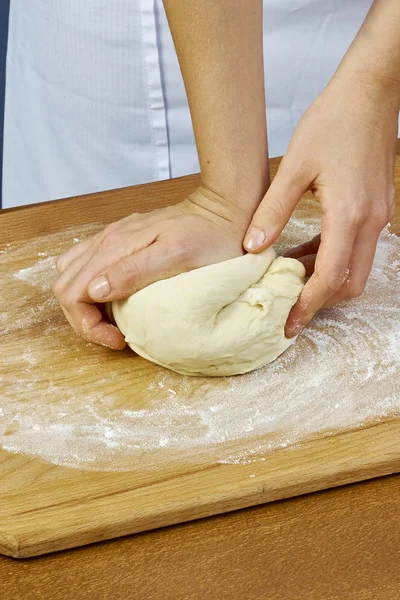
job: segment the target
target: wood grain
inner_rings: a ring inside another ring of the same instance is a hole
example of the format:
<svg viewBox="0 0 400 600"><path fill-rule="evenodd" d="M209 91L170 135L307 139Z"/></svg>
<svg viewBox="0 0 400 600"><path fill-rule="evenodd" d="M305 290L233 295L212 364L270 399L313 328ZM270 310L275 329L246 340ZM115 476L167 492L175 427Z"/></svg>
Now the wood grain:
<svg viewBox="0 0 400 600"><path fill-rule="evenodd" d="M243 465L216 465L207 469L165 475L163 480L155 480L150 477L145 481L135 473L80 473L60 486L59 480L31 484L11 493L3 494L0 499L0 551L16 558L36 555L104 540L119 536L182 522L348 483L400 471L400 458L399 454L400 424L398 420L377 425L369 429L353 431L279 451L268 456L267 468L264 463Z"/></svg>
<svg viewBox="0 0 400 600"><path fill-rule="evenodd" d="M368 478L400 471L399 420L394 420L366 429L344 433L330 438L316 440L268 455L268 468L262 463L247 465L205 465L189 471L165 471L162 477L132 473L115 474L78 472L23 457L14 457L3 452L0 456L0 479L3 488L0 494L0 550L15 557L30 556L193 519ZM27 208L5 211L0 214L0 244L35 238L70 226L99 220L99 209L102 221L108 222L135 210L143 210L177 201L186 195L197 183L197 177L188 178L100 194L95 198L85 197ZM400 164L396 168L396 181L400 180Z"/></svg>
<svg viewBox="0 0 400 600"><path fill-rule="evenodd" d="M400 475L371 480L264 505L81 548L22 561L0 556L0 596L2 600L84 600L91 598L102 600L387 600L398 600L400 596Z"/></svg>

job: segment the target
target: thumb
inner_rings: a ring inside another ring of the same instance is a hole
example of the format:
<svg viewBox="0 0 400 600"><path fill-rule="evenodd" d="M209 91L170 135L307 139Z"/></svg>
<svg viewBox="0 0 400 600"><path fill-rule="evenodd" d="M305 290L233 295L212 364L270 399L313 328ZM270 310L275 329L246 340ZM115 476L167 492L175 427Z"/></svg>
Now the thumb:
<svg viewBox="0 0 400 600"><path fill-rule="evenodd" d="M253 217L252 221L246 233L243 245L248 252L259 252L267 248L273 244L279 236L290 218L293 211L300 199L302 195L308 188L308 181L303 171L298 168L290 170L283 159L276 175Z"/></svg>
<svg viewBox="0 0 400 600"><path fill-rule="evenodd" d="M156 243L138 252L122 258L116 263L89 283L88 290L88 294L91 299L96 302L110 302L114 300L126 298L155 281L174 274L173 269L177 270L176 260L174 261L173 253L165 251L165 248L160 244Z"/></svg>

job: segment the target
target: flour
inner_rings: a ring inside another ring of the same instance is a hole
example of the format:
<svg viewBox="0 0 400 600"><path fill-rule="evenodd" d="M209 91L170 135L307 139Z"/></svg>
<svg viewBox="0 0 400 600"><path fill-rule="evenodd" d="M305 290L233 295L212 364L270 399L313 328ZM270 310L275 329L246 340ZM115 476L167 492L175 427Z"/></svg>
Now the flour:
<svg viewBox="0 0 400 600"><path fill-rule="evenodd" d="M55 278L57 274L55 263L55 257L53 256L40 260L34 265L30 267L22 269L13 274L13 277L18 280L26 281L33 286L37 286L46 292L48 289L49 277ZM38 252L38 256L42 256L47 253L42 253Z"/></svg>
<svg viewBox="0 0 400 600"><path fill-rule="evenodd" d="M220 462L239 463L265 459L260 454L346 429L357 428L400 415L399 379L400 375L400 239L386 230L381 235L373 271L365 293L362 297L321 312L301 334L296 344L272 364L248 375L217 379L183 377L152 365L149 378L139 399L134 394L129 398L138 358L126 351L119 359L127 366L117 374L114 368L117 353L84 342L74 336L49 290L55 275L55 257L72 243L99 230L100 224L41 238L35 242L0 249L0 332L3 351L0 361L0 446L11 452L40 457L56 464L83 469L116 471L121 470L156 469L182 461L193 465ZM319 221L305 216L301 208L286 229L278 250L313 237L318 231ZM68 375L60 367L68 364ZM27 328L31 333L29 339L24 335Z"/></svg>

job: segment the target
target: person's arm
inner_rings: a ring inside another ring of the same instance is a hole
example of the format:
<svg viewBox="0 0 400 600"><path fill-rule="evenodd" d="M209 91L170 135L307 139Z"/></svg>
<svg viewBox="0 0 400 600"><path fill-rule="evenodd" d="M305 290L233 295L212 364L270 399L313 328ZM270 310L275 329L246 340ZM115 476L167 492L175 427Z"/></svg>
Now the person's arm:
<svg viewBox="0 0 400 600"><path fill-rule="evenodd" d="M74 246L57 261L60 275L53 285L53 290L73 328L87 340L119 349L124 347L124 338L118 330L104 319L97 301L102 303L126 297L155 281L178 273L235 257L243 253L243 237L254 212L269 185L262 43L262 0L164 0L187 90L201 166L202 186L179 204L160 210L140 215L134 214L108 227L98 235Z"/></svg>
<svg viewBox="0 0 400 600"><path fill-rule="evenodd" d="M206 187L239 206L251 217L268 187L269 178L264 81L262 15L262 0L163 0L181 69L191 112L203 183Z"/></svg>
<svg viewBox="0 0 400 600"><path fill-rule="evenodd" d="M370 93L380 94L383 90L393 102L394 108L398 111L400 99L400 2L396 0L374 0L370 10L361 28L335 73L335 77L342 77L347 79L353 77L360 81L365 81L372 85Z"/></svg>
<svg viewBox="0 0 400 600"><path fill-rule="evenodd" d="M372 266L379 233L393 215L395 196L393 176L400 102L400 0L375 0L364 23L329 84L300 120L277 174L250 225L244 244L249 251L258 252L271 245L277 239L304 191L311 189L321 203L324 211L320 236L285 255L301 259L313 273L289 318L286 328L287 336L296 335L321 307L330 306L344 299L360 295L364 289Z"/></svg>

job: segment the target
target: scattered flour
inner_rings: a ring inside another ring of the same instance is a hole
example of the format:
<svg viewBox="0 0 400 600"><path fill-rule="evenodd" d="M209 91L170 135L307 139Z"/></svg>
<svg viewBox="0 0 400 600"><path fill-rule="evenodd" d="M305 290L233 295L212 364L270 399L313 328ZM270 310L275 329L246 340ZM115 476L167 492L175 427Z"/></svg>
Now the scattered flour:
<svg viewBox="0 0 400 600"><path fill-rule="evenodd" d="M57 272L55 265L55 257L52 256L45 259L40 260L32 266L27 268L21 269L13 275L15 279L28 282L33 286L37 286L46 291L48 290L49 276L55 279ZM45 253L38 253L39 257Z"/></svg>
<svg viewBox="0 0 400 600"><path fill-rule="evenodd" d="M160 468L175 461L196 464L212 461L239 463L266 459L259 454L341 430L360 427L400 415L400 293L400 239L386 230L382 233L372 274L365 293L361 298L320 313L301 335L296 344L271 365L244 376L214 379L184 377L152 365L139 398L134 388L142 360L127 351L121 354L83 342L74 336L49 290L55 274L55 257L73 242L96 232L100 224L45 237L28 244L0 248L0 336L2 352L0 360L0 446L11 452L40 457L56 464L83 469L116 471ZM307 240L318 232L318 218L311 219L299 209L284 233L281 248Z"/></svg>

